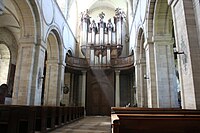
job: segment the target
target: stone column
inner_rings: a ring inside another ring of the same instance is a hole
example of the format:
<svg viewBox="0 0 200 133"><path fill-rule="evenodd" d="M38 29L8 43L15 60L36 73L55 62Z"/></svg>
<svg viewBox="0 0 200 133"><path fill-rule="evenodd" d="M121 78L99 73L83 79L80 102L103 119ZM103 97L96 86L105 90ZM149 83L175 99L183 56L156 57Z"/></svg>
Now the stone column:
<svg viewBox="0 0 200 133"><path fill-rule="evenodd" d="M199 80L200 74L200 70L198 66L200 66L200 51L199 44L200 46L199 39L199 35L197 31L199 30L198 21L198 17L195 18L195 12L196 4L200 2L196 0L186 0L182 1L172 0L168 0L171 5L174 24L174 28L176 37L177 50L179 51L183 51L185 53L181 55L178 55L178 63L180 83L181 97L182 108L187 109L200 109L200 90L199 88L200 84Z"/></svg>
<svg viewBox="0 0 200 133"><path fill-rule="evenodd" d="M145 70L146 72L146 63L144 59L140 59L140 60L135 61L135 70L136 80L135 78L136 82L136 92L137 106L140 107L147 107L147 100L148 102L147 95L147 91L146 78L145 80L144 75L146 75Z"/></svg>
<svg viewBox="0 0 200 133"><path fill-rule="evenodd" d="M58 60L48 59L46 62L46 71L45 82L44 99L44 105L56 106L57 104L57 89L59 89L58 86L58 76L59 78L58 71L59 69Z"/></svg>
<svg viewBox="0 0 200 133"><path fill-rule="evenodd" d="M33 42L29 42L25 40L24 41L20 43L19 48L17 59L16 70L14 83L13 94L12 104L17 105L15 104L22 105L29 105L30 103L31 89L33 70L34 63L35 49L35 45Z"/></svg>
<svg viewBox="0 0 200 133"><path fill-rule="evenodd" d="M116 76L115 87L116 85L115 94L115 105L116 107L120 107L120 71L118 70L115 71Z"/></svg>
<svg viewBox="0 0 200 133"><path fill-rule="evenodd" d="M73 106L74 104L74 82L75 74L73 73L71 73L70 78L70 85L69 98L69 106Z"/></svg>
<svg viewBox="0 0 200 133"><path fill-rule="evenodd" d="M82 105L85 109L86 95L86 71L82 71L82 89L81 102L81 107Z"/></svg>
<svg viewBox="0 0 200 133"><path fill-rule="evenodd" d="M175 70L174 58L173 51L173 40L170 35L165 35L160 36L155 36L154 39L154 44L155 62L156 78L157 96L158 106L156 107L163 108L173 108L178 107L177 86Z"/></svg>
<svg viewBox="0 0 200 133"><path fill-rule="evenodd" d="M36 49L34 63L33 73L32 77L33 77L32 81L31 90L31 98L30 105L41 105L42 86L45 74L44 76L43 74L44 68L45 52L45 48L43 44L45 43L41 42L43 43L39 45L36 45Z"/></svg>
<svg viewBox="0 0 200 133"><path fill-rule="evenodd" d="M63 94L63 104L66 104L64 105L69 106L69 100L70 102L69 98L69 95L70 91L69 93L70 89L70 78L71 76L70 75L72 74L68 73L64 73L64 82L66 86L67 86L69 90L68 90L67 94Z"/></svg>
<svg viewBox="0 0 200 133"><path fill-rule="evenodd" d="M144 45L146 53L146 73L147 87L148 107L153 108L151 107L155 108L158 107L157 103L157 99L156 82L155 68L154 51L154 46L153 42L147 41L146 41Z"/></svg>
<svg viewBox="0 0 200 133"><path fill-rule="evenodd" d="M58 64L59 66L58 65L59 69L58 76L58 80L57 95L57 99L56 102L57 100L56 105L59 106L62 99L63 93L64 79L65 67L66 65L62 60L61 63Z"/></svg>
<svg viewBox="0 0 200 133"><path fill-rule="evenodd" d="M140 68L139 70L140 66L138 62L138 60L136 60L135 63L134 67L135 65L135 74L136 80L135 78L136 91L136 95L137 105L138 107L142 107L142 99L141 95L140 82Z"/></svg>
<svg viewBox="0 0 200 133"><path fill-rule="evenodd" d="M140 77L140 83L139 81L140 87L140 91L139 89L141 96L141 106L143 107L147 107L148 102L147 95L147 85L146 81L148 78L149 77L145 77L146 73L146 62L144 58L143 58L139 60L139 65L140 63L139 67L140 71L139 77L140 75L139 79Z"/></svg>

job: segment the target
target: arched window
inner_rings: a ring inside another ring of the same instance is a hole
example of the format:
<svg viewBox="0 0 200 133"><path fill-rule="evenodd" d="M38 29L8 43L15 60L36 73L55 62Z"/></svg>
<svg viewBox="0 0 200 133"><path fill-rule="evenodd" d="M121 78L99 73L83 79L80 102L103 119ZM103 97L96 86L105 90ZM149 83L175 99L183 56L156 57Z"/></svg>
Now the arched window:
<svg viewBox="0 0 200 133"><path fill-rule="evenodd" d="M10 52L8 48L5 44L0 44L0 84L7 84L8 77L8 73L10 64Z"/></svg>

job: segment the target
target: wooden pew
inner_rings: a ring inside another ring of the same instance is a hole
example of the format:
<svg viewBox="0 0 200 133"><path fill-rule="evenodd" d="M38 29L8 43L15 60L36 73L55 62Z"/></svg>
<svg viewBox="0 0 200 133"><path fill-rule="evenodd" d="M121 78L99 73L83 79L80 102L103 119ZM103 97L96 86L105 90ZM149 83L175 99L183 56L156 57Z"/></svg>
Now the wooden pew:
<svg viewBox="0 0 200 133"><path fill-rule="evenodd" d="M0 105L0 131L3 133L3 132L8 133L31 133L35 131L35 109L34 107L20 106L14 105L16 106Z"/></svg>
<svg viewBox="0 0 200 133"><path fill-rule="evenodd" d="M114 107L110 110L112 110L111 118L112 126L112 132L115 133L167 133L199 133L200 131L200 111L198 110L189 110L177 109L145 108L133 108L129 107L125 108L125 107L120 108Z"/></svg>
<svg viewBox="0 0 200 133"><path fill-rule="evenodd" d="M82 106L79 112L78 108L80 107L63 107L43 106L30 106L10 105L0 105L0 132L5 133L33 133L36 131L43 133L43 132L47 132L54 129L64 125L76 119L77 120L83 117L76 114L82 114L84 109Z"/></svg>
<svg viewBox="0 0 200 133"><path fill-rule="evenodd" d="M58 107L54 107L56 108L55 117L55 125L59 127L60 126L62 125L62 115L63 111L62 113L62 107L56 106Z"/></svg>
<svg viewBox="0 0 200 133"><path fill-rule="evenodd" d="M47 108L44 106L35 106L36 110L36 116L35 120L36 118L35 123L35 131L46 132L47 130Z"/></svg>

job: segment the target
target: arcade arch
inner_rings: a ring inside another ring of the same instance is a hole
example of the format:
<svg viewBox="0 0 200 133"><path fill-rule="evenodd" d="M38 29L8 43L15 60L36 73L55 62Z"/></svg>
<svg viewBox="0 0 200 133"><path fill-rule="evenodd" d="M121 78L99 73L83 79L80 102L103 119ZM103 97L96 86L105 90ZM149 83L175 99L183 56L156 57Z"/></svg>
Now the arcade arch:
<svg viewBox="0 0 200 133"><path fill-rule="evenodd" d="M173 30L173 22L171 8L168 4L168 0L160 0L155 2L155 6L153 14L153 30L152 28L153 34L154 53L155 63L156 90L157 94L155 95L157 98L157 107L169 107L167 108L174 107L178 107L178 103L176 75L175 70L174 53L173 49L174 45Z"/></svg>
<svg viewBox="0 0 200 133"><path fill-rule="evenodd" d="M8 76L9 69L10 63L10 52L8 48L5 44L0 44L0 84L7 84Z"/></svg>
<svg viewBox="0 0 200 133"><path fill-rule="evenodd" d="M57 32L54 30L52 30L49 34L47 38L46 45L47 46L44 64L44 84L42 90L44 94L41 95L42 99L44 96L44 105L58 105L60 104L60 100L62 85L62 81L64 74L64 68L62 56L62 51L60 38L58 32Z"/></svg>
<svg viewBox="0 0 200 133"><path fill-rule="evenodd" d="M146 74L146 58L144 46L145 37L144 36L144 31L141 27L138 32L137 38L136 55L136 63L135 67L136 77L136 94L138 107L147 107L147 84L146 79L148 78Z"/></svg>

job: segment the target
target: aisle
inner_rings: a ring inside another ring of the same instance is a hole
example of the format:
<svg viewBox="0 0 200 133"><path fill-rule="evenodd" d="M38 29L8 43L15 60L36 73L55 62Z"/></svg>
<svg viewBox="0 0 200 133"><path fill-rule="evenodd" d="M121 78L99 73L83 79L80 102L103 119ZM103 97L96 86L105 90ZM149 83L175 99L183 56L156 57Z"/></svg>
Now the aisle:
<svg viewBox="0 0 200 133"><path fill-rule="evenodd" d="M111 128L110 117L106 116L89 116L85 117L85 118L70 124L64 126L51 132L52 133L111 133Z"/></svg>

